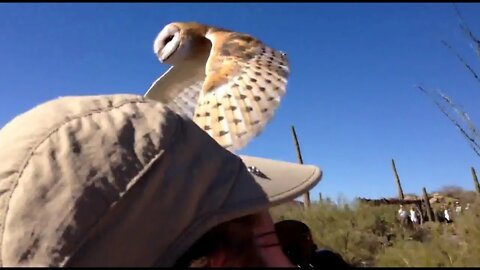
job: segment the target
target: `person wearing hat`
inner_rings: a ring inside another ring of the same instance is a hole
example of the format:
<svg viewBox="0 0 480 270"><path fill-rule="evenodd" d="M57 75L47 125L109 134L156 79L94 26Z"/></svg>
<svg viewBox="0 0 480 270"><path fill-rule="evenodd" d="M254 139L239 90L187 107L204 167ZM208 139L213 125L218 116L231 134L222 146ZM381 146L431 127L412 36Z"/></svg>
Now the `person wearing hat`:
<svg viewBox="0 0 480 270"><path fill-rule="evenodd" d="M223 148L193 122L174 113L163 104L137 95L111 95L62 97L43 103L15 117L0 130L0 266L6 267L48 266L53 267L95 267L246 266L293 266L282 251L268 208L292 200L316 185L321 180L321 171L318 167L248 156L236 155Z"/></svg>
<svg viewBox="0 0 480 270"><path fill-rule="evenodd" d="M277 235L282 247L283 252L285 253L291 263L301 268L320 268L324 266L345 267L351 267L340 255L327 249L318 249L317 245L314 243L310 228L304 223L298 220L288 219L290 220L285 220L279 221L274 224Z"/></svg>

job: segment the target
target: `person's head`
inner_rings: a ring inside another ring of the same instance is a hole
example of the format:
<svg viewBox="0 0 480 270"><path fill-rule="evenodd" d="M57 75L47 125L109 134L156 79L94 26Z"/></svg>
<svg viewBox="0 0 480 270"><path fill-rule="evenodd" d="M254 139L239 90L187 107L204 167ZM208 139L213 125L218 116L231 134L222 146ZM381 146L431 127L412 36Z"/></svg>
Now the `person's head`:
<svg viewBox="0 0 480 270"><path fill-rule="evenodd" d="M16 117L0 130L0 177L0 238L0 265L4 267L13 266L41 266L64 267L93 266L202 266L284 266L289 264L279 245L268 208L296 198L314 186L322 178L318 167L233 154L220 146L193 122L174 113L161 103L134 95L111 95L107 96L65 97L44 103Z"/></svg>
<svg viewBox="0 0 480 270"><path fill-rule="evenodd" d="M288 257L293 264L303 266L308 265L312 261L313 257L313 253L316 248L316 246L312 238L311 232L309 227L304 223L300 221L296 220L283 220L275 223L275 228L279 239L282 246L283 251Z"/></svg>
<svg viewBox="0 0 480 270"><path fill-rule="evenodd" d="M318 268L326 266L337 266L346 267L350 266L339 254L327 249L318 250L317 246L313 240L309 226L301 221L295 220L283 220L275 223L275 228L282 247L283 251L289 259L291 263L301 268Z"/></svg>

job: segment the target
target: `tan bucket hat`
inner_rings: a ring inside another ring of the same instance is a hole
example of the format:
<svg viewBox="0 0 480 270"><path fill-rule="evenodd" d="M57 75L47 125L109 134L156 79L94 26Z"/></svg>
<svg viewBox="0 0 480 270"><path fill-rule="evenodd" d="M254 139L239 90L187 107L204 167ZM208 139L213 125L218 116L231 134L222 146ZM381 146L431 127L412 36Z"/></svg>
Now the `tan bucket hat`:
<svg viewBox="0 0 480 270"><path fill-rule="evenodd" d="M42 104L16 117L0 130L0 265L4 267L13 266L171 266L200 236L219 223L264 209L295 198L314 186L321 179L321 171L317 167L253 157L235 155L221 147L194 123L172 112L161 103L135 95L104 95L98 96L63 97Z"/></svg>

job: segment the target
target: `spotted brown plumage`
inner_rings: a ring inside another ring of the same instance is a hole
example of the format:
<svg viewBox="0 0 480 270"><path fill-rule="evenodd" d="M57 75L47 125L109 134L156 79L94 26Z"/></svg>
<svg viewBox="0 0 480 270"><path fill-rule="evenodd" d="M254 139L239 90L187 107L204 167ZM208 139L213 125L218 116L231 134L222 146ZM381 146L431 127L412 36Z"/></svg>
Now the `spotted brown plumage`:
<svg viewBox="0 0 480 270"><path fill-rule="evenodd" d="M251 140L262 132L267 124L273 117L286 91L287 80L290 72L288 60L285 54L266 45L261 41L247 34L241 33L197 23L183 23L177 22L166 25L157 36L154 43L154 51L162 63L173 66L151 85L145 96L165 103L178 113L192 119L201 128L216 140L222 146L232 151L238 150L246 146Z"/></svg>

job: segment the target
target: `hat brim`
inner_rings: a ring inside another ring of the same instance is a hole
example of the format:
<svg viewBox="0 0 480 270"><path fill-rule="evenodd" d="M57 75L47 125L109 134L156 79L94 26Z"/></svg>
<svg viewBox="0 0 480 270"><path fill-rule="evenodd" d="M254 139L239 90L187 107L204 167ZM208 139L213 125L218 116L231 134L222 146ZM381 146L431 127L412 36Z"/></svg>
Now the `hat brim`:
<svg viewBox="0 0 480 270"><path fill-rule="evenodd" d="M240 173L236 178L235 184L228 195L228 198L223 205L221 211L223 214L218 222L220 223L230 219L266 210L286 202L291 201L312 189L322 179L322 172L320 168L314 166L250 156L243 155L239 155L239 157L247 169L243 168Z"/></svg>
<svg viewBox="0 0 480 270"><path fill-rule="evenodd" d="M322 178L322 170L315 166L288 162L257 157L241 155L239 155L250 173L261 187L268 197L270 207L290 201L298 197L312 189Z"/></svg>

